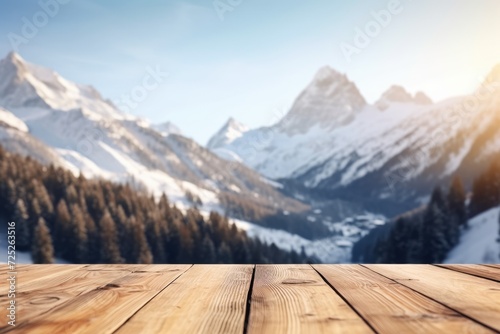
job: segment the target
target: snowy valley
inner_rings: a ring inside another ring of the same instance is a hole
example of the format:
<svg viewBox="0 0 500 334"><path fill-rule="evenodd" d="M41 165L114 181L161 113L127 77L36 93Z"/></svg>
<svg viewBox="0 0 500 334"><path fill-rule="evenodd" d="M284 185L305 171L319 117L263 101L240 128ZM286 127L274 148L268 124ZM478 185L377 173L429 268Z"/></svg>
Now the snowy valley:
<svg viewBox="0 0 500 334"><path fill-rule="evenodd" d="M0 144L9 151L30 157L46 165L53 164L89 178L98 178L131 185L158 198L164 193L182 211L196 205L206 217L211 210L228 215L238 228L267 244L304 254L317 261L335 263L350 262L353 245L392 217L424 204L435 185L448 183L453 175L460 174L468 186L477 173L477 166L487 166L500 152L500 88L500 66L496 67L472 95L434 102L421 92L413 95L400 86L392 86L373 104L369 104L353 82L344 75L328 67L321 68L284 117L274 125L253 130L231 118L210 140L205 148L183 134L173 123L153 124L144 119L124 113L92 87L75 84L49 69L29 63L16 53L10 53L0 64ZM475 237L463 235L464 242L450 254L449 261L466 261L462 255ZM473 219L471 226L481 225Z"/></svg>

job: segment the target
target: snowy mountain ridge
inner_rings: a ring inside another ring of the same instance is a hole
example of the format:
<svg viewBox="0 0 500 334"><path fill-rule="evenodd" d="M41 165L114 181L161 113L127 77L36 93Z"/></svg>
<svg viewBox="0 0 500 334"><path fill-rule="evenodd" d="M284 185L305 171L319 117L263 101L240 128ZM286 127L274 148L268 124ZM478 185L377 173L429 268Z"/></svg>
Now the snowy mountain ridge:
<svg viewBox="0 0 500 334"><path fill-rule="evenodd" d="M246 132L250 129L247 126L239 122L232 118L230 118L224 125L215 135L211 137L206 146L209 149L213 150L227 145L231 143L235 140L241 137Z"/></svg>
<svg viewBox="0 0 500 334"><path fill-rule="evenodd" d="M467 182L473 177L474 166L478 163L485 164L496 154L500 153L500 146L496 144L500 137L500 129L494 126L500 119L500 85L491 85L500 82L499 65L488 76L486 89L482 87L469 96L459 97L433 103L423 92L412 96L401 87L394 86L387 91L375 105L367 104L357 88L346 76L328 68L322 68L297 99L287 115L275 125L249 131L225 146L214 151L218 154L223 148L226 157L230 153L234 160L239 160L269 178L297 184L307 188L327 192L330 197L341 195L371 203L371 207L383 211L387 207L405 204L401 211L420 205L435 185L446 181L455 173L463 174Z"/></svg>
<svg viewBox="0 0 500 334"><path fill-rule="evenodd" d="M81 172L88 177L101 177L118 182L127 182L159 196L163 191L175 203L182 208L192 205L186 193L195 194L203 203L202 210L213 210L224 212L220 199L223 194L245 197L249 201L255 201L272 209L282 206L291 210L295 207L301 210L306 206L284 196L258 174L242 165L227 162L213 154L190 139L178 134L180 130L170 123L153 125L141 118L123 113L91 87L72 83L50 69L28 63L17 54L11 53L0 62L0 108L0 140L8 150L35 158L44 163L52 163L69 169L76 174Z"/></svg>

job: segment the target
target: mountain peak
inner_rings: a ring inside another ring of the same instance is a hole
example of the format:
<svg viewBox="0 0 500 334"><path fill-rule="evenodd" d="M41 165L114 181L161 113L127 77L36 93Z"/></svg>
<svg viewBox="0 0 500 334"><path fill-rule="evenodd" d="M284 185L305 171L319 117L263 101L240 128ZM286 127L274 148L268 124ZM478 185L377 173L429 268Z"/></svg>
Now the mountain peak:
<svg viewBox="0 0 500 334"><path fill-rule="evenodd" d="M236 129L244 132L248 130L246 126L238 121L232 117L230 117L225 124L224 127L228 129Z"/></svg>
<svg viewBox="0 0 500 334"><path fill-rule="evenodd" d="M249 130L247 126L237 121L232 117L230 117L219 131L215 135L211 137L207 144L207 148L213 150L224 146L232 142L243 135L243 134Z"/></svg>
<svg viewBox="0 0 500 334"><path fill-rule="evenodd" d="M13 51L12 51L7 54L6 59L12 62L16 61L20 61L24 62L24 59L17 53Z"/></svg>
<svg viewBox="0 0 500 334"><path fill-rule="evenodd" d="M21 72L25 71L25 66L24 66L26 63L24 59L18 54L12 51L8 53L6 57L1 60L0 61L0 70L3 70L2 74L6 75L5 74L5 72L20 74L18 73ZM2 77L3 81L6 78Z"/></svg>
<svg viewBox="0 0 500 334"><path fill-rule="evenodd" d="M175 134L179 135L183 134L179 127L176 126L176 125L169 121L161 123L153 125L152 128L159 132L162 136L167 136L171 134Z"/></svg>
<svg viewBox="0 0 500 334"><path fill-rule="evenodd" d="M312 81L295 101L289 113L281 120L280 125L288 134L305 132L310 128L316 125L330 128L349 123L360 110L365 106L366 102L355 84L349 80L347 76L327 66L323 66L315 75Z"/></svg>
<svg viewBox="0 0 500 334"><path fill-rule="evenodd" d="M420 91L413 96L403 87L398 85L394 85L384 92L379 100L374 104L381 110L386 110L391 103L413 103L421 105L428 105L434 102L424 93Z"/></svg>
<svg viewBox="0 0 500 334"><path fill-rule="evenodd" d="M341 73L335 70L326 64L325 66L321 67L316 73L315 77L315 81L322 81L326 79L345 76Z"/></svg>
<svg viewBox="0 0 500 334"><path fill-rule="evenodd" d="M416 93L414 97L414 101L418 104L426 105L433 104L433 102L431 98L421 91L420 91Z"/></svg>
<svg viewBox="0 0 500 334"><path fill-rule="evenodd" d="M103 99L96 89L90 86L80 85L67 80L51 69L30 63L26 61L18 54L14 52L10 52L0 63L0 104L14 112L18 109L35 108L49 109L62 111L66 111L83 108L89 111L96 116L104 117L123 118L117 109Z"/></svg>
<svg viewBox="0 0 500 334"><path fill-rule="evenodd" d="M5 80L5 73L13 74L20 78L25 75L29 71L27 63L17 52L11 51L7 55L4 59L0 60L0 70L3 74L2 79Z"/></svg>
<svg viewBox="0 0 500 334"><path fill-rule="evenodd" d="M405 88L401 86L397 85L393 85L387 90L382 94L382 98L388 101L395 102L399 102L403 103L408 102L413 102L413 98L411 94L407 92Z"/></svg>

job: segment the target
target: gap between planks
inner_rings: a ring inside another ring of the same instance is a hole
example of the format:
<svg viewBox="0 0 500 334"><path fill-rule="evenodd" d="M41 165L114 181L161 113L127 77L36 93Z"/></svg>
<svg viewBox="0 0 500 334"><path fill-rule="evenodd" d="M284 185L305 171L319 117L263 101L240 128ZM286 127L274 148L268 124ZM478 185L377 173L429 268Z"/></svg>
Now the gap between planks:
<svg viewBox="0 0 500 334"><path fill-rule="evenodd" d="M371 270L385 277L405 286L422 295L453 310L461 315L486 327L495 332L500 332L500 319L497 314L500 314L500 291L498 283L485 279L459 272L430 265L369 265L363 264L362 266ZM463 299L467 296L467 300Z"/></svg>
<svg viewBox="0 0 500 334"><path fill-rule="evenodd" d="M440 333L444 332L457 333L461 332L474 333L493 333L488 329L477 322L472 321L449 308L395 281L359 265L322 265L312 265L350 305L368 323L379 333Z"/></svg>
<svg viewBox="0 0 500 334"><path fill-rule="evenodd" d="M435 266L437 267L471 275L477 277L490 280L496 282L500 282L500 268L491 267L480 265L448 265L436 264Z"/></svg>

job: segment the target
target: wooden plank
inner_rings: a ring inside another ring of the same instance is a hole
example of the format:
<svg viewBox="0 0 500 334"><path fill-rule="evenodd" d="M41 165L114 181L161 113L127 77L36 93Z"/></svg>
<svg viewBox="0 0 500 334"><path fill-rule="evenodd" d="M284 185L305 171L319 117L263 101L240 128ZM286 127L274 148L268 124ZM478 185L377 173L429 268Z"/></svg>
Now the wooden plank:
<svg viewBox="0 0 500 334"><path fill-rule="evenodd" d="M144 266L140 268L135 269L134 272L164 272L171 271L169 272L181 271L185 271L184 269L179 267L179 266L168 264L153 264L155 265L150 265Z"/></svg>
<svg viewBox="0 0 500 334"><path fill-rule="evenodd" d="M257 265L251 298L251 307L248 328L248 333L335 333L373 333L370 327L342 299L317 273L310 265Z"/></svg>
<svg viewBox="0 0 500 334"><path fill-rule="evenodd" d="M18 274L21 278L21 283L17 286L16 299L17 312L16 317L18 324L48 311L81 294L92 290L102 285L127 275L128 271L121 270L101 272L83 270L80 268L73 266L64 271L61 267L58 271L38 279L27 281L25 276L28 272L23 272ZM2 315L0 319L0 328L8 327L4 309L2 307ZM6 305L9 301L7 294L0 296L0 305ZM37 276L35 268L35 272L29 272L31 279Z"/></svg>
<svg viewBox="0 0 500 334"><path fill-rule="evenodd" d="M251 281L253 270L253 265L195 265L171 285L160 293L120 328L117 333L243 333L247 296Z"/></svg>
<svg viewBox="0 0 500 334"><path fill-rule="evenodd" d="M492 281L461 273L429 265L362 265L368 268L415 290L475 320L496 330L500 330L500 284Z"/></svg>
<svg viewBox="0 0 500 334"><path fill-rule="evenodd" d="M17 283L20 284L25 281L31 282L34 280L44 278L50 275L59 274L63 272L71 271L75 269L79 269L85 267L85 265L79 264L56 264L52 265L46 264L24 264L18 265L12 270L9 269L5 263L5 267L0 270L0 275L4 276L13 272L17 275L18 281Z"/></svg>
<svg viewBox="0 0 500 334"><path fill-rule="evenodd" d="M122 271L133 272L143 270L147 267L149 267L152 265L128 264L94 264L90 265L86 265L85 270L92 271Z"/></svg>
<svg viewBox="0 0 500 334"><path fill-rule="evenodd" d="M482 264L483 266L492 267L498 269L500 269L500 264Z"/></svg>
<svg viewBox="0 0 500 334"><path fill-rule="evenodd" d="M10 333L76 333L112 333L117 329L138 310L189 268L191 265L178 265L176 271L148 272L132 272L128 274L126 270L116 271L86 271L94 275L108 275L112 273L126 273L126 275L107 283L69 300L46 313L37 317L31 318L15 327ZM95 283L95 279L90 282Z"/></svg>
<svg viewBox="0 0 500 334"><path fill-rule="evenodd" d="M39 296L43 301L43 297L28 293L36 289L43 294L47 294L47 290L68 280L72 273L83 267L83 265L51 268L46 266L42 267L37 265L31 267L34 270L28 271L30 267L26 266L17 269L15 276L16 282L15 300L16 304L16 317L18 321L22 317L32 313L26 311L29 309L41 310L45 310L53 303L57 302L64 298L57 299L46 296L48 299L39 306L36 301ZM0 313L0 329L6 327L9 320L7 317L7 310L2 307ZM11 300L8 296L7 289L0 297L0 305L7 305ZM31 304L31 298L35 299ZM5 280L2 276L4 282Z"/></svg>
<svg viewBox="0 0 500 334"><path fill-rule="evenodd" d="M59 266L53 267L49 265L36 265L36 267L30 268L29 266L27 267L18 268L17 273L17 279L16 283L19 290L24 289L26 284L32 284L35 282L39 281L41 285L48 281L49 282L56 277L80 269L84 267L83 265Z"/></svg>
<svg viewBox="0 0 500 334"><path fill-rule="evenodd" d="M470 265L437 265L437 266L448 269L476 276L492 280L500 283L500 268L497 268L479 265L472 264Z"/></svg>
<svg viewBox="0 0 500 334"><path fill-rule="evenodd" d="M42 274L42 272L47 273L54 272L62 269L73 268L81 268L87 266L83 264L17 264L15 270L13 270L17 272L36 271Z"/></svg>
<svg viewBox="0 0 500 334"><path fill-rule="evenodd" d="M384 333L457 333L463 332L470 333L492 333L494 332L446 307L408 288L359 265L315 265L313 266L377 332Z"/></svg>

